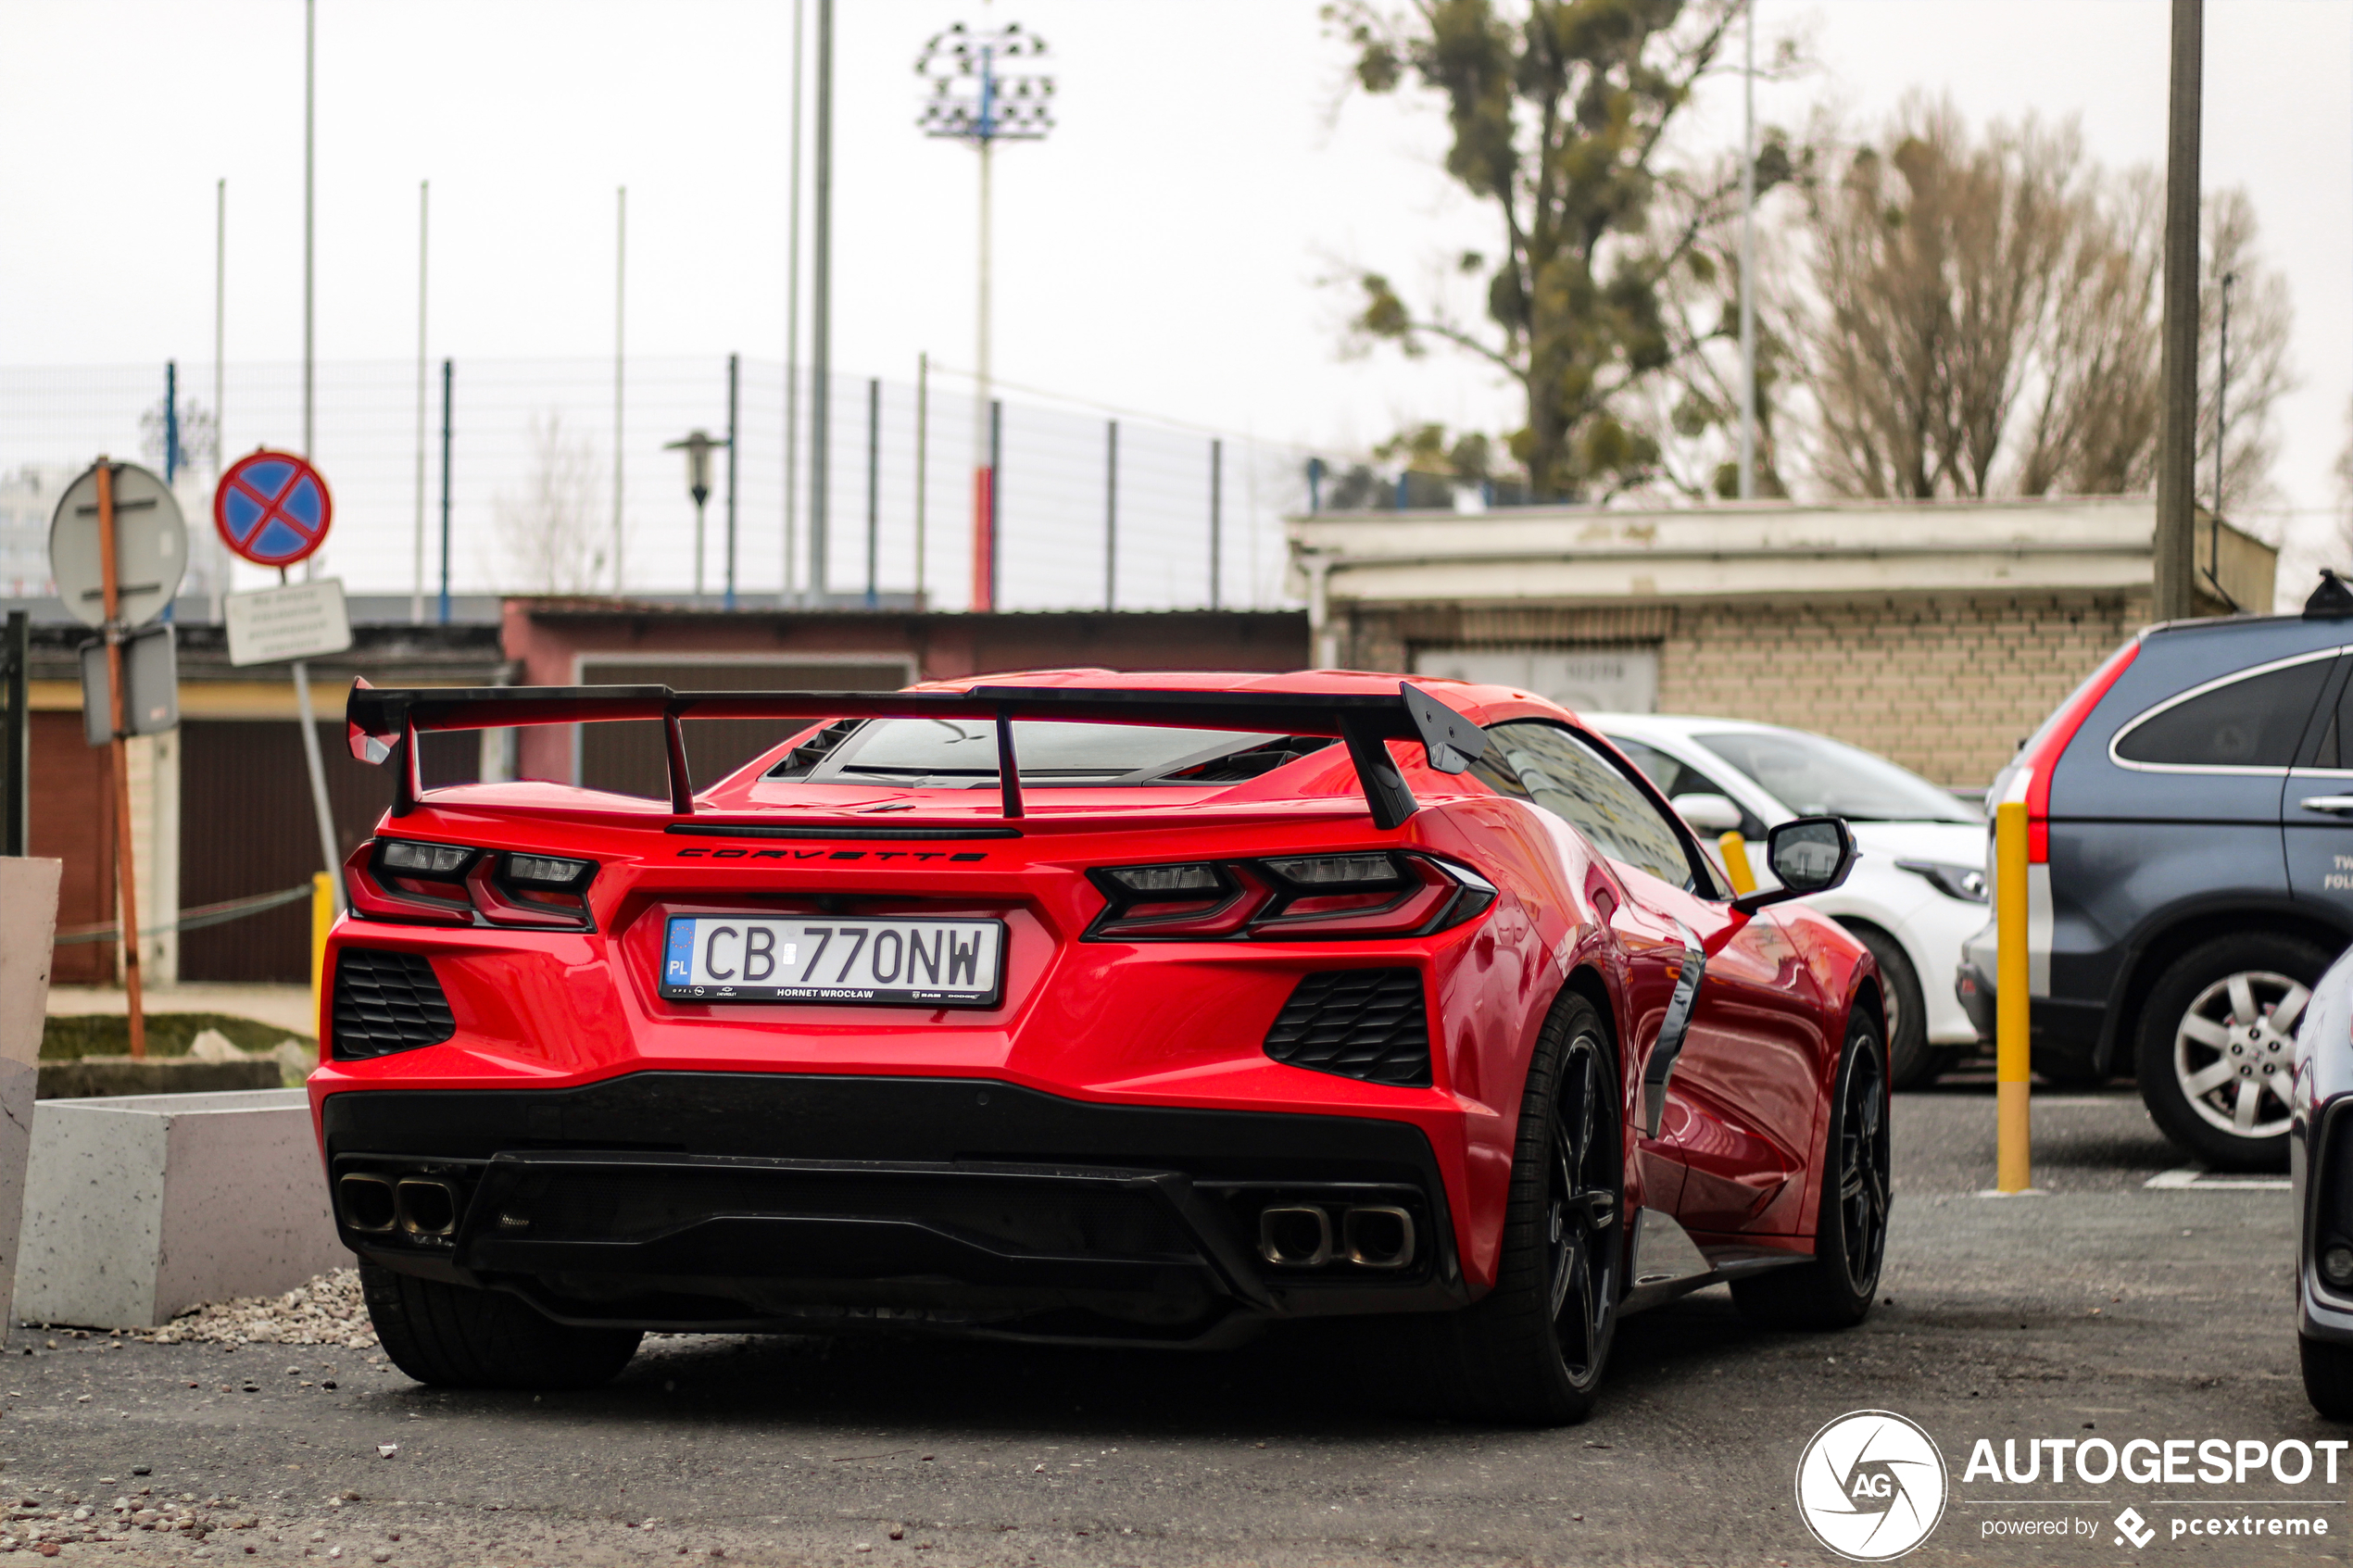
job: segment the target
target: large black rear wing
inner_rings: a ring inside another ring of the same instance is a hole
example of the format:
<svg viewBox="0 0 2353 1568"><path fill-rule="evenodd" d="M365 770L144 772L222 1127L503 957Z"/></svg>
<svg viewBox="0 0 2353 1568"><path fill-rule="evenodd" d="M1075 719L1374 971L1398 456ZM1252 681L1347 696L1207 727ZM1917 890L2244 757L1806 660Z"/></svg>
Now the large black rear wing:
<svg viewBox="0 0 2353 1568"><path fill-rule="evenodd" d="M1331 694L1002 686L932 692L677 692L665 685L381 689L356 681L346 708L352 752L359 760L396 767L395 816L407 815L422 794L416 738L422 733L608 721L660 721L664 725L670 806L678 816L694 813L693 790L681 728L684 720L963 719L995 723L1004 817L1019 819L1024 811L1013 724L1020 719L1331 736L1344 741L1378 826L1394 830L1416 811L1417 804L1383 743L1396 738L1419 741L1433 770L1458 774L1484 753L1488 739L1478 725L1411 684L1400 682L1396 694Z"/></svg>

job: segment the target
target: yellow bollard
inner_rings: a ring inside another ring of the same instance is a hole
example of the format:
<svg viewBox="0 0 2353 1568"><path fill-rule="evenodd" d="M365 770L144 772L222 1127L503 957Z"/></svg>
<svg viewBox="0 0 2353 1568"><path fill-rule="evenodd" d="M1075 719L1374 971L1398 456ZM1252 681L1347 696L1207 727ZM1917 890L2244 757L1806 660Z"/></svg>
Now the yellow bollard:
<svg viewBox="0 0 2353 1568"><path fill-rule="evenodd" d="M2028 810L2024 801L2005 801L1997 806L1995 824L1995 911L1997 944L1996 1010L1997 1145L1996 1191L2005 1194L2021 1193L2031 1188L2030 1008L2028 853Z"/></svg>
<svg viewBox="0 0 2353 1568"><path fill-rule="evenodd" d="M315 1019L319 1016L322 1001L323 960L328 935L336 917L333 880L324 872L314 874L311 905L312 917L310 977Z"/></svg>
<svg viewBox="0 0 2353 1568"><path fill-rule="evenodd" d="M1755 891L1755 880L1747 854L1743 836L1738 831L1727 831L1717 840L1720 855L1735 896L1744 896Z"/></svg>

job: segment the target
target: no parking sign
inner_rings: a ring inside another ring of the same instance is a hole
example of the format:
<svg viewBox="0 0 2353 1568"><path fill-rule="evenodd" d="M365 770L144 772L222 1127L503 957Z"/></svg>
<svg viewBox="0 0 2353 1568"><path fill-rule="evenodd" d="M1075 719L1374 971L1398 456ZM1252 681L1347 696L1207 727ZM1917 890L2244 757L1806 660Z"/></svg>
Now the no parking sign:
<svg viewBox="0 0 2353 1568"><path fill-rule="evenodd" d="M333 500L323 477L302 457L264 448L237 460L222 475L216 487L213 509L217 531L227 547L245 560L266 567L285 568L308 557L323 543L332 521Z"/></svg>

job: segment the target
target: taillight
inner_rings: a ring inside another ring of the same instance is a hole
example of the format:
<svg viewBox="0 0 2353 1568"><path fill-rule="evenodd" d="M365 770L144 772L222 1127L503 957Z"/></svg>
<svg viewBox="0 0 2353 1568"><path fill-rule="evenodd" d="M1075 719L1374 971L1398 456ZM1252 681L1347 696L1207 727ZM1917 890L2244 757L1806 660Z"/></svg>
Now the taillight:
<svg viewBox="0 0 2353 1568"><path fill-rule="evenodd" d="M1385 851L1100 869L1088 873L1108 902L1087 934L1089 939L1132 940L1225 938L1315 940L1423 935L1461 923L1481 913L1496 897L1495 887L1475 872L1417 854Z"/></svg>
<svg viewBox="0 0 2353 1568"><path fill-rule="evenodd" d="M414 841L385 839L363 843L346 863L346 891L354 912L366 918L445 924L584 930L594 925L585 893L597 870L597 862Z"/></svg>
<svg viewBox="0 0 2353 1568"><path fill-rule="evenodd" d="M2057 763L2086 719L2136 656L2140 644L2137 639L2121 646L2071 694L2026 744L2014 766L2025 770L2029 862L2047 864L2049 847L2049 804L2051 778Z"/></svg>

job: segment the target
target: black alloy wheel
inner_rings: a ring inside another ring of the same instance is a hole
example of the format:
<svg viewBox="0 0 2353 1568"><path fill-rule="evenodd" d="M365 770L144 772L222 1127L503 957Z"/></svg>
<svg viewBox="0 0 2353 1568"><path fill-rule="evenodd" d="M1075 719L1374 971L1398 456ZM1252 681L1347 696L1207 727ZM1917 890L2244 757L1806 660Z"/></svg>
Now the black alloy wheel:
<svg viewBox="0 0 2353 1568"><path fill-rule="evenodd" d="M1572 1382L1584 1386L1597 1381L1615 1327L1623 1226L1620 1220L1622 1173L1613 1166L1611 1140L1601 1136L1601 1121L1610 1109L1602 1071L1602 1046L1594 1035L1581 1034L1568 1042L1552 1110L1552 1165L1545 1214L1546 1270L1551 1323L1563 1365Z"/></svg>
<svg viewBox="0 0 2353 1568"><path fill-rule="evenodd" d="M1850 1287L1867 1297L1875 1290L1884 1258L1891 1204L1890 1153L1886 1085L1875 1051L1857 1054L1848 1072L1837 1123L1839 1127L1837 1206L1842 1231L1842 1250Z"/></svg>
<svg viewBox="0 0 2353 1568"><path fill-rule="evenodd" d="M1618 1317L1627 1255L1624 1168L1623 1087L1603 1018L1584 997L1567 993L1557 1001L1540 1035L1523 1093L1494 1287L1470 1308L1444 1313L1400 1317L1390 1325L1400 1336L1397 1388L1410 1405L1466 1420L1540 1425L1573 1424L1591 1413L1605 1370Z"/></svg>
<svg viewBox="0 0 2353 1568"><path fill-rule="evenodd" d="M1857 1325L1869 1314L1884 1261L1892 1197L1888 1079L1876 1022L1858 1009L1850 1020L1824 1152L1825 1178L1818 1220L1814 1260L1733 1279L1734 1304L1744 1317L1769 1327L1818 1330L1840 1329Z"/></svg>

